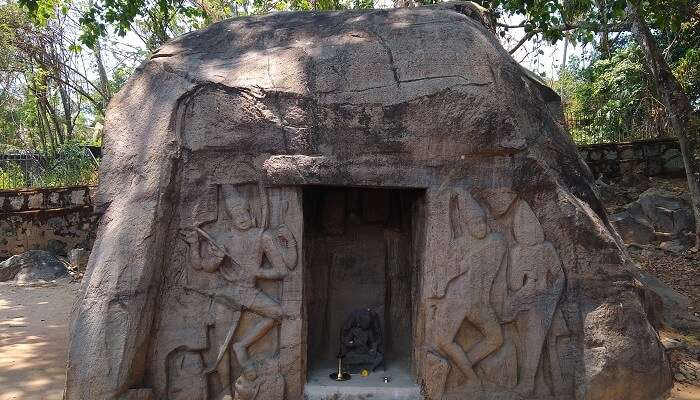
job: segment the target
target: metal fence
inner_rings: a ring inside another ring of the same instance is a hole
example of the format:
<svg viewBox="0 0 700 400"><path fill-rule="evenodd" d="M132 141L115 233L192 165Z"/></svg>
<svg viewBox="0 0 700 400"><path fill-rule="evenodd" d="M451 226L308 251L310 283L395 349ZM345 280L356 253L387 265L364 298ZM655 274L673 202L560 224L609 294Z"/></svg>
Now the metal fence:
<svg viewBox="0 0 700 400"><path fill-rule="evenodd" d="M639 141L672 138L673 136L670 132L670 128L665 118L661 115L649 119L639 120L635 120L620 125L618 129L602 131L601 128L594 123L593 118L585 118L575 117L565 112L564 119L564 123L568 131L576 144L583 145L593 144L624 143Z"/></svg>
<svg viewBox="0 0 700 400"><path fill-rule="evenodd" d="M92 185L97 183L97 169L99 162L99 148L87 146L75 146L64 148L52 155L45 155L31 151L20 151L8 154L0 154L0 190L5 190L86 185Z"/></svg>

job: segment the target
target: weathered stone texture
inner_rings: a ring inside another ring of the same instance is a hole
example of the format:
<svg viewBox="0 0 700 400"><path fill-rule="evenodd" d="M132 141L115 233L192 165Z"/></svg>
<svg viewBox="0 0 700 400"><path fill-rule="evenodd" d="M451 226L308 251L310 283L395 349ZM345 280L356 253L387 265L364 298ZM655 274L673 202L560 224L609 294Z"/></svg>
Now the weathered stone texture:
<svg viewBox="0 0 700 400"><path fill-rule="evenodd" d="M67 255L69 251L75 248L91 249L100 215L93 207L91 197L91 187L71 187L69 188L51 188L0 192L0 260L31 250L44 250L59 254Z"/></svg>
<svg viewBox="0 0 700 400"><path fill-rule="evenodd" d="M579 152L581 156L587 163L595 177L602 177L607 180L636 174L649 177L660 176L681 177L685 176L685 172L678 142L675 138L663 138L661 139L640 141L625 143L605 143L579 146Z"/></svg>
<svg viewBox="0 0 700 400"><path fill-rule="evenodd" d="M242 399L301 399L307 371L307 307L314 295L304 284L311 268L306 259L306 216L322 210L302 205L305 185L396 188L418 190L420 199L411 207L410 254L417 268L411 310L411 370L433 399L654 399L670 386L670 376L663 349L645 315L634 285L635 272L593 191L591 175L572 142L547 107L551 92L527 76L480 21L455 11L469 6L451 3L437 8L334 12L286 13L224 21L173 40L143 64L110 104L105 124L105 149L97 203L106 209L72 318L66 399L114 399L131 389L150 388L155 399L211 399L227 395ZM330 236L354 227L343 219L352 214L330 209L321 216ZM377 207L362 218L377 224L386 210L376 198ZM394 236L384 235L388 245L400 243ZM398 247L387 247L387 254L396 254Z"/></svg>

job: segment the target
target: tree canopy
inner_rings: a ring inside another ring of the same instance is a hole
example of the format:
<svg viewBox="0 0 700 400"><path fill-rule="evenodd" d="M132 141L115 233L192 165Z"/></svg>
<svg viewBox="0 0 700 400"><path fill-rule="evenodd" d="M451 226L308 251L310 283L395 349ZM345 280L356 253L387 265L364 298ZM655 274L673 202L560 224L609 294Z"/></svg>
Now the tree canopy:
<svg viewBox="0 0 700 400"><path fill-rule="evenodd" d="M434 3L439 0L395 0L393 4L382 4L369 0L5 0L0 9L0 141L3 148L30 148L46 153L53 152L65 143L99 143L102 119L111 94L118 90L138 64L169 39L226 18L291 10L329 10L371 8L379 6L409 7ZM659 55L681 86L696 116L700 106L700 0L478 0L478 4L484 8L504 46L513 54L520 53L537 58L543 44L565 41L566 45L586 50L565 58L558 75L550 84L562 94L573 138L582 143L628 138L671 135L671 125L657 77L648 63L646 49L634 38L629 11L630 4L637 8L659 50Z"/></svg>

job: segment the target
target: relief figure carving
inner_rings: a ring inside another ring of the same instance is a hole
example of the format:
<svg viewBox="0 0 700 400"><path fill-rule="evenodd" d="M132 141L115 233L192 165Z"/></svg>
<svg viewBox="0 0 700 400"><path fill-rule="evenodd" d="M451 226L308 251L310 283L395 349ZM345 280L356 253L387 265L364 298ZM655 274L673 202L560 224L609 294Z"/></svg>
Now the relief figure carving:
<svg viewBox="0 0 700 400"><path fill-rule="evenodd" d="M449 275L445 279L445 290L437 295L441 299L436 302L436 320L440 325L436 334L437 349L452 365L457 367L466 378L466 384L478 388L481 383L474 370L475 365L499 348L503 342L503 336L497 316L490 303L491 287L505 257L507 246L502 234L489 231L484 210L467 191L458 191L455 196L457 205L453 224L462 234L451 241L450 246L451 256L447 270ZM465 319L483 335L477 342L465 351L457 341L456 337Z"/></svg>
<svg viewBox="0 0 700 400"><path fill-rule="evenodd" d="M560 258L552 243L546 241L541 224L528 204L521 200L516 206L513 224L513 232L515 243L510 251L510 262L508 274L508 284L509 292L504 318L508 320L515 320L518 328L520 342L518 354L519 377L516 391L524 395L532 394L535 387L535 378L545 342L565 283L565 278Z"/></svg>
<svg viewBox="0 0 700 400"><path fill-rule="evenodd" d="M193 269L217 275L218 283L212 287L187 286L188 289L213 298L217 302L227 305L234 314L244 309L263 317L238 342L231 344L239 319L235 317L224 338L218 335L211 345L218 354L213 365L208 366L207 373L217 371L223 386L230 385L229 356L230 345L240 365L245 366L249 361L248 348L268 333L275 325L279 324L285 313L279 302L255 286L258 279L273 280L282 280L297 265L297 243L291 231L283 225L273 229L266 229L255 225L248 200L231 186L222 186L223 203L229 219L215 222L224 226L218 235L209 234L205 227L197 226L185 232L185 239L190 247L190 255ZM269 261L271 268L263 268L264 257Z"/></svg>
<svg viewBox="0 0 700 400"><path fill-rule="evenodd" d="M244 366L241 374L235 382L235 391L234 400L284 400L285 384L284 379L279 370L279 364L276 358L273 359L264 361L250 361Z"/></svg>

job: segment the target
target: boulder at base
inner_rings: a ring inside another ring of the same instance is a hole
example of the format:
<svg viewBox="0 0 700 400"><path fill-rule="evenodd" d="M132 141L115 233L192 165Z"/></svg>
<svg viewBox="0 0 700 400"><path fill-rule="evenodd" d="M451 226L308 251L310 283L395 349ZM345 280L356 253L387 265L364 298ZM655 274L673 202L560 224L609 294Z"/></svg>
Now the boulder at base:
<svg viewBox="0 0 700 400"><path fill-rule="evenodd" d="M32 250L11 257L0 264L0 282L7 281L12 281L19 284L44 283L67 277L69 275L66 263L50 253L42 250Z"/></svg>

